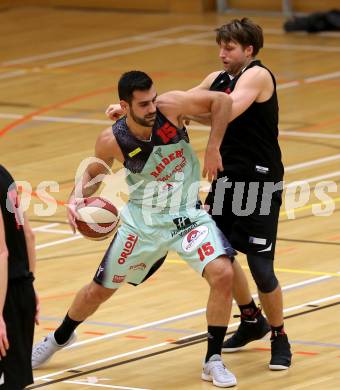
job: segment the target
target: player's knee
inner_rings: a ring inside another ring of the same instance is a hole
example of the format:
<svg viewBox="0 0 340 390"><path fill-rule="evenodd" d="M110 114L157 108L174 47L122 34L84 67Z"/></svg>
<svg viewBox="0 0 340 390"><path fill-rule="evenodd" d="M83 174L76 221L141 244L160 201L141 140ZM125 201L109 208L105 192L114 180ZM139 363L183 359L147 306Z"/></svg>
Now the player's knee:
<svg viewBox="0 0 340 390"><path fill-rule="evenodd" d="M278 285L278 281L274 272L273 264L273 260L261 256L249 255L247 257L249 267L255 282L259 291L265 293L269 293L275 290Z"/></svg>
<svg viewBox="0 0 340 390"><path fill-rule="evenodd" d="M232 282L233 278L233 270L231 262L227 259L222 258L218 258L207 265L205 272L205 276L211 288L215 288L221 290L227 290L231 289Z"/></svg>
<svg viewBox="0 0 340 390"><path fill-rule="evenodd" d="M87 286L85 296L87 302L95 303L99 304L104 302L112 296L115 291L116 290L106 288L99 285L99 284L92 282Z"/></svg>

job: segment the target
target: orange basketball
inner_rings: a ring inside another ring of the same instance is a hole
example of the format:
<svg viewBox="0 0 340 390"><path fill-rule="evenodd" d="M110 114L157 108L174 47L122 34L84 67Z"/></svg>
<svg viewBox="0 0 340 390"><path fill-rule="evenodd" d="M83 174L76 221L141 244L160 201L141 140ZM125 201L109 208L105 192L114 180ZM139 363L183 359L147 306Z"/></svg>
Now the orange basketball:
<svg viewBox="0 0 340 390"><path fill-rule="evenodd" d="M114 234L117 230L119 222L119 213L116 207L111 202L104 198L100 197L88 197L90 198L85 198L78 204L76 209L78 216L75 221L79 232L85 237L92 240L103 240Z"/></svg>

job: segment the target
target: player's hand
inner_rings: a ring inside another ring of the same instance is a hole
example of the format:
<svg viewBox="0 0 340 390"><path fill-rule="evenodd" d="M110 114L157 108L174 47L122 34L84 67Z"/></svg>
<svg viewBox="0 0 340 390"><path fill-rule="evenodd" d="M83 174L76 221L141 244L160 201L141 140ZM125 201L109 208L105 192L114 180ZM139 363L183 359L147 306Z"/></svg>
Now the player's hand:
<svg viewBox="0 0 340 390"><path fill-rule="evenodd" d="M4 358L6 356L6 352L9 348L9 343L7 337L6 325L2 315L0 315L0 358Z"/></svg>
<svg viewBox="0 0 340 390"><path fill-rule="evenodd" d="M120 105L121 104L113 104L109 105L105 112L106 116L110 119L115 121L116 120L120 118L123 114L124 113Z"/></svg>
<svg viewBox="0 0 340 390"><path fill-rule="evenodd" d="M209 181L213 181L213 180L217 179L218 173L218 171L223 171L222 157L218 148L210 147L208 146L205 153L204 163L203 170L202 174L204 178L207 176Z"/></svg>
<svg viewBox="0 0 340 390"><path fill-rule="evenodd" d="M77 209L77 203L76 199L72 196L69 200L68 204L66 205L67 207L67 216L69 224L74 234L76 233L77 226L75 221L78 216L76 209Z"/></svg>
<svg viewBox="0 0 340 390"><path fill-rule="evenodd" d="M35 318L35 324L38 325L40 324L40 299L38 294L35 290L36 307Z"/></svg>
<svg viewBox="0 0 340 390"><path fill-rule="evenodd" d="M185 126L189 126L192 119L192 118L188 116L184 116L183 118L184 124Z"/></svg>

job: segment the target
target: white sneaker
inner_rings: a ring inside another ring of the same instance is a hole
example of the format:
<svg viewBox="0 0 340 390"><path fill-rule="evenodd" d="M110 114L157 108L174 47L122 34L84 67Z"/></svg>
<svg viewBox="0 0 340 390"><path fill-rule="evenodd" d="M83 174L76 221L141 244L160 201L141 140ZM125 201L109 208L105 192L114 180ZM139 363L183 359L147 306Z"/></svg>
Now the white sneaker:
<svg viewBox="0 0 340 390"><path fill-rule="evenodd" d="M228 371L224 364L220 355L216 354L211 356L207 363L203 363L203 369L201 379L212 382L215 386L220 387L232 387L237 385L236 377L229 371Z"/></svg>
<svg viewBox="0 0 340 390"><path fill-rule="evenodd" d="M62 349L67 346L71 345L75 341L77 337L75 332L73 332L69 340L65 344L61 345L57 344L54 337L54 333L49 334L41 341L33 346L32 355L32 368L34 369L39 367L46 363L49 359L50 360L54 353Z"/></svg>

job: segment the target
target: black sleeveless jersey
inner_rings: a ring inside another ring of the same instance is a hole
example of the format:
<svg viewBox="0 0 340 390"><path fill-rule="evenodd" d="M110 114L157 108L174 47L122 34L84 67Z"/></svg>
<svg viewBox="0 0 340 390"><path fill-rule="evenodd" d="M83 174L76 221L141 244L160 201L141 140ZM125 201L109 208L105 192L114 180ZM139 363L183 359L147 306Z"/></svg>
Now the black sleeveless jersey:
<svg viewBox="0 0 340 390"><path fill-rule="evenodd" d="M0 165L0 204L4 223L6 243L9 254L8 261L8 271L9 281L17 279L32 277L29 271L29 264L25 237L23 229L23 221L18 209L18 198L17 189L14 183L14 180L8 171L4 167Z"/></svg>
<svg viewBox="0 0 340 390"><path fill-rule="evenodd" d="M244 71L232 79L229 76L226 72L221 72L211 85L210 90L231 93L234 89L237 82L241 75L250 68L254 66L261 66L269 71L273 80L274 86L274 91L271 97L266 101L261 103L253 102L249 108L231 122L228 127L221 146L221 152L225 173L232 173L237 175L243 179L266 181L282 181L284 170L281 158L281 152L278 141L278 103L276 91L276 82L272 73L257 60L255 60L246 67Z"/></svg>

